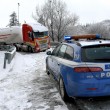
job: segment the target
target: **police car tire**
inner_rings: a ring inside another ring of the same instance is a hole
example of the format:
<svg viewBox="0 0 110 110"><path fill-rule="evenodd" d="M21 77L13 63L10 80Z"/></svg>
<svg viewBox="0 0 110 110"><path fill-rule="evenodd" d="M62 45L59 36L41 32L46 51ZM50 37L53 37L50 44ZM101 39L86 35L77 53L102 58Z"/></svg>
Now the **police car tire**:
<svg viewBox="0 0 110 110"><path fill-rule="evenodd" d="M48 76L50 74L48 70L48 66L46 64L46 72Z"/></svg>
<svg viewBox="0 0 110 110"><path fill-rule="evenodd" d="M59 90L61 97L64 101L68 101L69 98L66 91L64 83L62 77L60 77L59 80Z"/></svg>

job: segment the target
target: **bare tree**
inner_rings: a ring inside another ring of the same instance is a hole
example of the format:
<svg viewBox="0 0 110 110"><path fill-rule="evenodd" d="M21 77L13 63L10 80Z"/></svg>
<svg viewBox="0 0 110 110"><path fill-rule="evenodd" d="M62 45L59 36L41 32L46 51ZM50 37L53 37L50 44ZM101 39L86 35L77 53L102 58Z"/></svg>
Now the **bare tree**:
<svg viewBox="0 0 110 110"><path fill-rule="evenodd" d="M86 32L89 34L99 34L103 37L101 38L105 38L109 37L110 33L109 32L109 28L105 25L101 23L97 23L95 24L94 24L87 26Z"/></svg>
<svg viewBox="0 0 110 110"><path fill-rule="evenodd" d="M74 14L70 14L67 10L66 8L66 4L60 0L47 0L43 6L41 8L37 7L36 10L36 16L34 16L34 20L35 19L39 22L48 27L50 36L51 37L53 41L57 39L59 42L62 38L67 32L70 26L74 26L77 22L78 20L78 16Z"/></svg>

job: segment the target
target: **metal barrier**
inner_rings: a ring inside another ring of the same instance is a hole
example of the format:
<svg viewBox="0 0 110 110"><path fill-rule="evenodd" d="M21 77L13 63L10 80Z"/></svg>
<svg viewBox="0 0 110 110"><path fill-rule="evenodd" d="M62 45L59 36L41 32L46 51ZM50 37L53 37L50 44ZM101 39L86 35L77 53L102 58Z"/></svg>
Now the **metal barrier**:
<svg viewBox="0 0 110 110"><path fill-rule="evenodd" d="M4 62L3 68L5 69L6 67L6 63L8 60L8 64L10 64L12 60L16 53L16 47L12 46L8 46L7 49L8 51L5 53Z"/></svg>
<svg viewBox="0 0 110 110"><path fill-rule="evenodd" d="M60 42L50 42L51 46L54 47L60 44Z"/></svg>

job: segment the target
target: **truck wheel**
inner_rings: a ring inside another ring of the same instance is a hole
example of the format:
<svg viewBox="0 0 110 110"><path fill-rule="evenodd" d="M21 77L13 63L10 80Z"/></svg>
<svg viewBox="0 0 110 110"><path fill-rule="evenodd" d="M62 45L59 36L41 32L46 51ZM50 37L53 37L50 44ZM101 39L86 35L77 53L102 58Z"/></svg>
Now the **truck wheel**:
<svg viewBox="0 0 110 110"><path fill-rule="evenodd" d="M28 52L32 52L31 53L33 52L32 47L29 46L28 48Z"/></svg>
<svg viewBox="0 0 110 110"><path fill-rule="evenodd" d="M59 90L61 97L64 101L68 101L69 97L67 94L64 83L62 77L60 77L59 80Z"/></svg>
<svg viewBox="0 0 110 110"><path fill-rule="evenodd" d="M16 51L18 51L18 47L16 45L15 48L16 46Z"/></svg>
<svg viewBox="0 0 110 110"><path fill-rule="evenodd" d="M19 47L18 49L17 45L13 45L16 47L16 51L19 51Z"/></svg>

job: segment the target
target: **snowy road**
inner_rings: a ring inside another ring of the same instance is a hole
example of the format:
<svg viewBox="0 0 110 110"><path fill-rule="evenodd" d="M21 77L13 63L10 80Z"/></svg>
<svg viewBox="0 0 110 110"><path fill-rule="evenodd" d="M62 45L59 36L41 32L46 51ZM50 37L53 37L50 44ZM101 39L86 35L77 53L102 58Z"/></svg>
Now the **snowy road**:
<svg viewBox="0 0 110 110"><path fill-rule="evenodd" d="M16 55L14 59L9 66L7 63L7 69L3 69L4 52L0 52L1 53L0 60L1 60L0 67L0 110L77 110L78 107L77 106L83 110L110 110L110 97L103 99L103 98L96 100L88 101L90 100L82 100L78 99L78 101L74 102L74 100L72 100L66 104L62 101L57 89L56 88L55 83L46 73L45 66L45 62L46 54L45 52L29 54L30 53L16 53ZM76 107L75 105L76 102Z"/></svg>
<svg viewBox="0 0 110 110"><path fill-rule="evenodd" d="M59 110L63 109L64 110L68 110L67 107L61 99L59 94L58 93L58 92L54 85L47 75L45 71L45 61L46 55L43 51L42 53L33 54L25 53L27 54L21 53L16 53L16 55L10 66L8 64L6 70L2 69L4 67L1 65L0 80L0 110ZM3 60L3 52L2 55L1 59Z"/></svg>

